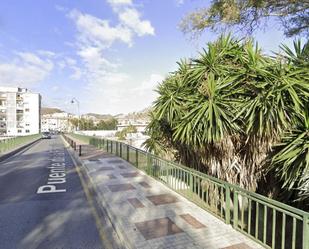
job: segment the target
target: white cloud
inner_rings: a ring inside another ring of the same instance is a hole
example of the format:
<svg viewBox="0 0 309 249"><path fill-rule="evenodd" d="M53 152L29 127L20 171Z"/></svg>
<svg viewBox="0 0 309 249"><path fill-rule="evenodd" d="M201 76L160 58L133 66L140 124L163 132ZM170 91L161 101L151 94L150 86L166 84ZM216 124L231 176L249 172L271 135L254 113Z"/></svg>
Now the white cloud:
<svg viewBox="0 0 309 249"><path fill-rule="evenodd" d="M13 86L29 87L41 82L50 74L54 66L53 62L50 59L42 57L37 54L26 52L16 52L17 56L10 62L0 64L0 85Z"/></svg>
<svg viewBox="0 0 309 249"><path fill-rule="evenodd" d="M109 4L113 5L111 6L124 5L130 5L134 4L132 2L132 0L108 0Z"/></svg>
<svg viewBox="0 0 309 249"><path fill-rule="evenodd" d="M116 64L112 63L106 59L104 57L102 49L101 49L97 47L90 46L88 47L84 47L80 49L77 53L83 60L86 65L90 71L104 70L105 69L116 68L117 66Z"/></svg>
<svg viewBox="0 0 309 249"><path fill-rule="evenodd" d="M73 74L71 74L70 78L74 80L78 80L81 79L82 75L82 71L79 67L75 66L72 66L71 69L73 70Z"/></svg>
<svg viewBox="0 0 309 249"><path fill-rule="evenodd" d="M136 9L132 8L126 8L123 12L119 13L119 18L122 24L128 27L140 36L149 35L154 35L154 29L151 24L150 21L146 20L141 20L140 18L140 14Z"/></svg>
<svg viewBox="0 0 309 249"><path fill-rule="evenodd" d="M67 64L67 65L72 66L76 65L77 62L75 62L77 61L69 57L66 57L65 60Z"/></svg>
<svg viewBox="0 0 309 249"><path fill-rule="evenodd" d="M141 101L134 99L137 95L144 100L150 96L143 97L142 91L151 93L149 80L143 83L141 91L135 91L133 87L137 82L130 76L120 70L121 65L107 58L106 51L112 47L117 41L132 47L136 36L154 35L155 31L149 20L143 19L141 14L134 6L132 0L107 0L112 8L118 19L118 23L113 25L107 20L96 17L86 13L83 13L77 10L73 10L69 13L68 17L73 20L77 29L77 39L75 45L77 49L77 54L81 59L83 66L82 70L77 69L71 78L83 79L85 83L83 95L83 99L91 99L91 101L82 101L84 109L100 112L114 112L114 110L125 109L126 105L129 109L135 101L139 103ZM154 81L157 77L153 75L150 81Z"/></svg>
<svg viewBox="0 0 309 249"><path fill-rule="evenodd" d="M79 42L83 44L91 44L97 46L101 48L108 48L117 40L125 43L132 46L132 32L128 28L121 25L118 25L114 27L110 26L109 21L98 18L91 15L82 13L77 10L70 11L69 17L74 20L76 26L79 33L78 36Z"/></svg>
<svg viewBox="0 0 309 249"><path fill-rule="evenodd" d="M179 6L183 4L184 4L185 0L175 0L177 5Z"/></svg>
<svg viewBox="0 0 309 249"><path fill-rule="evenodd" d="M56 85L52 87L51 90L55 92L56 92L60 89L59 86Z"/></svg>
<svg viewBox="0 0 309 249"><path fill-rule="evenodd" d="M56 55L57 54L51 51L45 50L39 50L38 53L39 55L44 56L51 58L55 57Z"/></svg>
<svg viewBox="0 0 309 249"><path fill-rule="evenodd" d="M160 83L164 80L164 76L160 74L154 73L149 76L149 78L144 80L138 87L131 89L132 95L136 96L140 104L144 106L142 108L150 106L153 101L154 101L158 94L154 91L158 85Z"/></svg>
<svg viewBox="0 0 309 249"><path fill-rule="evenodd" d="M141 91L145 90L151 90L155 89L158 85L160 83L164 80L164 76L163 75L154 73L150 75L150 78L145 81L143 81L141 85L136 89Z"/></svg>

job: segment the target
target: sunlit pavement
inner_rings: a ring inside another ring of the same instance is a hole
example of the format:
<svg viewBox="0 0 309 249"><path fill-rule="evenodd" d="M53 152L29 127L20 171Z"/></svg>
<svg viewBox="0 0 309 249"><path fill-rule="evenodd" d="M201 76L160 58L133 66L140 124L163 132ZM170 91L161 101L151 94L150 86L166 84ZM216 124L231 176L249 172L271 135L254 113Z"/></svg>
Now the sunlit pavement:
<svg viewBox="0 0 309 249"><path fill-rule="evenodd" d="M0 249L34 249L38 248L47 249L88 249L106 248L103 244L98 231L96 224L74 165L68 153L65 149L62 141L59 136L51 139L42 140L22 153L0 163Z"/></svg>
<svg viewBox="0 0 309 249"><path fill-rule="evenodd" d="M196 248L219 249L249 249L264 248L234 229L168 188L164 185L148 176L124 160L109 154L102 152L90 145L84 145L81 158L88 175L99 193L101 197L102 203L108 211L116 226L124 238L131 247L144 249L153 248L175 248L181 249L185 248L192 249ZM75 139L77 143L81 142Z"/></svg>

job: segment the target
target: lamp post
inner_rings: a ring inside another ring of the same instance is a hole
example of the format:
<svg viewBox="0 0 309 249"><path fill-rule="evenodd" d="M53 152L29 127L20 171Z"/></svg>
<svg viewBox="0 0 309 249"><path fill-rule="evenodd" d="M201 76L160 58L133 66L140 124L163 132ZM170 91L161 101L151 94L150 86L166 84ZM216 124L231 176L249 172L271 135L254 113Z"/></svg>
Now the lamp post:
<svg viewBox="0 0 309 249"><path fill-rule="evenodd" d="M77 130L80 130L80 103L74 96L71 101L72 104L76 103L77 104L78 112L78 125Z"/></svg>

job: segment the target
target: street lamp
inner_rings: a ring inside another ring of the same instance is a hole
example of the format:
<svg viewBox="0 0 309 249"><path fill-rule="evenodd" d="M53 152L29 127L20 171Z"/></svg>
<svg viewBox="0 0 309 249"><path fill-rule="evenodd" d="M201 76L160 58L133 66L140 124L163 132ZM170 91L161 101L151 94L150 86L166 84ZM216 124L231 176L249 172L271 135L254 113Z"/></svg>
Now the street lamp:
<svg viewBox="0 0 309 249"><path fill-rule="evenodd" d="M80 103L74 96L71 101L71 105L72 104L76 103L77 104L78 112L78 125L77 130L80 130Z"/></svg>

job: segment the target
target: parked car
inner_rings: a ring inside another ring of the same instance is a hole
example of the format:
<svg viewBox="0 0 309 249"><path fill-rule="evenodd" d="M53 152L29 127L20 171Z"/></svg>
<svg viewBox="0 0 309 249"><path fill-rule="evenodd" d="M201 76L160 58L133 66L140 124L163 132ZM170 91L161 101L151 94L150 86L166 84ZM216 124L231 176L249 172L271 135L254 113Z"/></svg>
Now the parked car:
<svg viewBox="0 0 309 249"><path fill-rule="evenodd" d="M51 139L51 134L48 132L43 132L42 135L42 139Z"/></svg>

